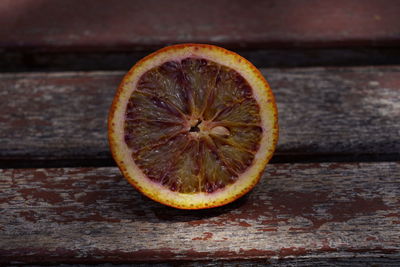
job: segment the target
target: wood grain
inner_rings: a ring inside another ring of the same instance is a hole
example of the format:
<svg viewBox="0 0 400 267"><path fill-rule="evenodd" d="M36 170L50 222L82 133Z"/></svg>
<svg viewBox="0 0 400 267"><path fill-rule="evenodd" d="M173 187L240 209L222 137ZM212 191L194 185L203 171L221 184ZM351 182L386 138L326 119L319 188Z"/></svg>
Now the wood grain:
<svg viewBox="0 0 400 267"><path fill-rule="evenodd" d="M276 96L279 112L280 138L275 159L283 158L288 161L292 158L298 161L310 157L314 160L332 155L352 160L370 155L373 160L381 160L388 156L393 160L400 160L400 67L387 67L304 68L292 69L262 69ZM38 73L0 74L0 158L4 167L23 160L49 161L68 160L74 162L67 166L78 166L83 159L98 160L105 162L111 162L106 135L106 123L108 110L116 88L122 78L123 72L67 72L65 73Z"/></svg>
<svg viewBox="0 0 400 267"><path fill-rule="evenodd" d="M112 264L108 263L94 265L97 267L173 267L179 266L186 267L213 267L217 266L230 267L253 267L258 266L281 267L286 267L290 266L303 267L315 266L326 267L356 267L375 266L398 267L398 259L389 257L381 258L364 257L362 258L357 257L355 258L328 258L321 259L319 258L312 259L308 258L306 259L300 258L276 259L246 260L222 260L200 261L196 262L192 261L167 262L135 263ZM62 264L61 267L93 267L93 264ZM29 267L43 267L43 265L29 265ZM45 265L49 267L60 267L60 265Z"/></svg>
<svg viewBox="0 0 400 267"><path fill-rule="evenodd" d="M66 4L51 0L3 0L0 5L0 47L4 49L32 49L44 51L63 51L78 50L82 51L105 50L140 50L158 47L171 43L198 42L220 44L231 48L312 47L363 46L398 46L400 42L399 30L400 22L398 18L400 11L400 3L395 0L364 0L362 4L356 0L319 1L309 0L305 3L294 0L268 1L254 1L250 4L246 1L236 0L210 1L172 1L167 4L156 1L119 1L119 5L110 5L105 1L83 0L71 0Z"/></svg>
<svg viewBox="0 0 400 267"><path fill-rule="evenodd" d="M27 262L40 264L60 262L69 263L89 263L106 262L119 263L153 261L218 260L272 260L296 258L299 262L315 259L357 259L385 257L385 259L400 259L400 162L383 163L271 164L267 169L260 183L245 197L227 206L203 211L184 211L163 206L140 195L123 179L116 168L4 169L0 171L1 207L0 226L0 263Z"/></svg>

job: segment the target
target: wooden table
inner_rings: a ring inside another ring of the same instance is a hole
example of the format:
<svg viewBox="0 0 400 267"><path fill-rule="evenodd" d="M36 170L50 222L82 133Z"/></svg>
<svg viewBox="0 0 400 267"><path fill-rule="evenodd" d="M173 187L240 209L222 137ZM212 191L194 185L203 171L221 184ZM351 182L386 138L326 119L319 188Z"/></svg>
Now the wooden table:
<svg viewBox="0 0 400 267"><path fill-rule="evenodd" d="M103 264L144 264L202 266L248 266L266 264L278 265L361 266L375 264L379 266L400 266L400 1L394 1L304 1L176 1L160 3L156 1L76 1L4 0L0 6L0 168L0 265ZM124 180L111 158L106 137L107 113L116 88L125 72L139 58L164 45L182 42L201 42L217 44L239 52L255 63L269 81L277 99L280 125L280 140L272 164L268 165L261 181L248 195L226 206L208 210L186 211L165 207L142 196Z"/></svg>

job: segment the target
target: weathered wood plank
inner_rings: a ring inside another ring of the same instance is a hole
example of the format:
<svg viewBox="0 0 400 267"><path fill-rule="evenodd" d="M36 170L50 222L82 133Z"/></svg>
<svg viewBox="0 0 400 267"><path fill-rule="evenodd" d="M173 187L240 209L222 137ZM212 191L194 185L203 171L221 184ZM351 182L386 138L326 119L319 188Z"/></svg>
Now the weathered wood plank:
<svg viewBox="0 0 400 267"><path fill-rule="evenodd" d="M400 67L350 67L342 68L262 69L270 83L278 102L280 126L280 138L276 156L289 160L293 157L299 160L309 157L317 158L331 155L351 157L350 160L370 155L373 159L380 160L386 156L393 160L400 159ZM111 162L106 135L106 119L110 103L123 74L122 72L73 72L67 73L0 74L0 157L3 167L12 166L12 161L29 160L60 160L81 161L82 159L99 160L103 162Z"/></svg>
<svg viewBox="0 0 400 267"><path fill-rule="evenodd" d="M121 264L101 263L93 265L94 264L78 264L46 265L46 267L111 267L174 267L178 266L189 267L212 267L216 266L221 267L254 267L258 266L281 267L292 267L290 266L303 267L315 266L322 267L361 267L370 266L399 267L399 259L395 257L390 257L386 255L384 258L371 257L339 258L297 258L275 259L243 260L222 260L200 261L187 261L165 262L137 263ZM28 265L31 267L43 267L43 265Z"/></svg>
<svg viewBox="0 0 400 267"><path fill-rule="evenodd" d="M232 204L210 210L186 211L165 207L142 196L125 181L116 168L5 169L0 170L1 207L0 226L0 263L15 262L46 263L57 262L74 263L164 261L209 260L271 260L297 258L300 262L308 259L361 258L385 257L400 260L400 162L382 163L271 164L267 169L261 181L251 193Z"/></svg>
<svg viewBox="0 0 400 267"><path fill-rule="evenodd" d="M181 42L202 42L220 44L233 48L245 47L249 48L264 47L301 47L364 46L396 46L400 43L398 14L400 13L400 3L395 0L364 0L361 5L358 0L317 1L311 0L306 2L293 0L269 1L257 1L250 4L246 1L233 1L229 0L219 1L171 1L167 4L156 1L119 1L119 5L110 5L105 1L81 0L71 0L66 4L51 0L2 0L0 7L0 47L8 49L71 50L110 50L114 49L137 50L159 47L167 44Z"/></svg>

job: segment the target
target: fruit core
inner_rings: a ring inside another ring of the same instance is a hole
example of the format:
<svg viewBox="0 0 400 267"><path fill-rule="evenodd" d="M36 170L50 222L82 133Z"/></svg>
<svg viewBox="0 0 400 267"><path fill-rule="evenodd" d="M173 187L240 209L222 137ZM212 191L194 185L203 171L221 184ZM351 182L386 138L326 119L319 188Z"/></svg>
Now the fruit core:
<svg viewBox="0 0 400 267"><path fill-rule="evenodd" d="M125 113L124 136L126 144L132 152L132 158L136 164L149 179L173 191L184 193L213 193L235 182L252 164L259 147L263 130L259 113L259 107L252 93L252 89L248 83L238 72L233 69L203 58L188 57L183 59L168 61L147 71L140 77L135 89L131 95Z"/></svg>

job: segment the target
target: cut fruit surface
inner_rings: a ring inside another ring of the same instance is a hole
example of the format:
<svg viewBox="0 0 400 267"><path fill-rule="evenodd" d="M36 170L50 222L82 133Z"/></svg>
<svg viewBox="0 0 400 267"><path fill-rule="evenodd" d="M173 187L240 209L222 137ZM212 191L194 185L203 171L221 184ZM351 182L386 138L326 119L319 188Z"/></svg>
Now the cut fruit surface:
<svg viewBox="0 0 400 267"><path fill-rule="evenodd" d="M182 44L164 48L142 59L127 73L118 89L110 111L108 128L110 147L114 158L126 179L142 193L161 203L178 208L187 209L197 209L214 207L226 204L238 198L250 190L258 181L276 146L278 134L277 111L273 95L266 81L257 69L245 59L234 53L216 46L199 44Z"/></svg>

